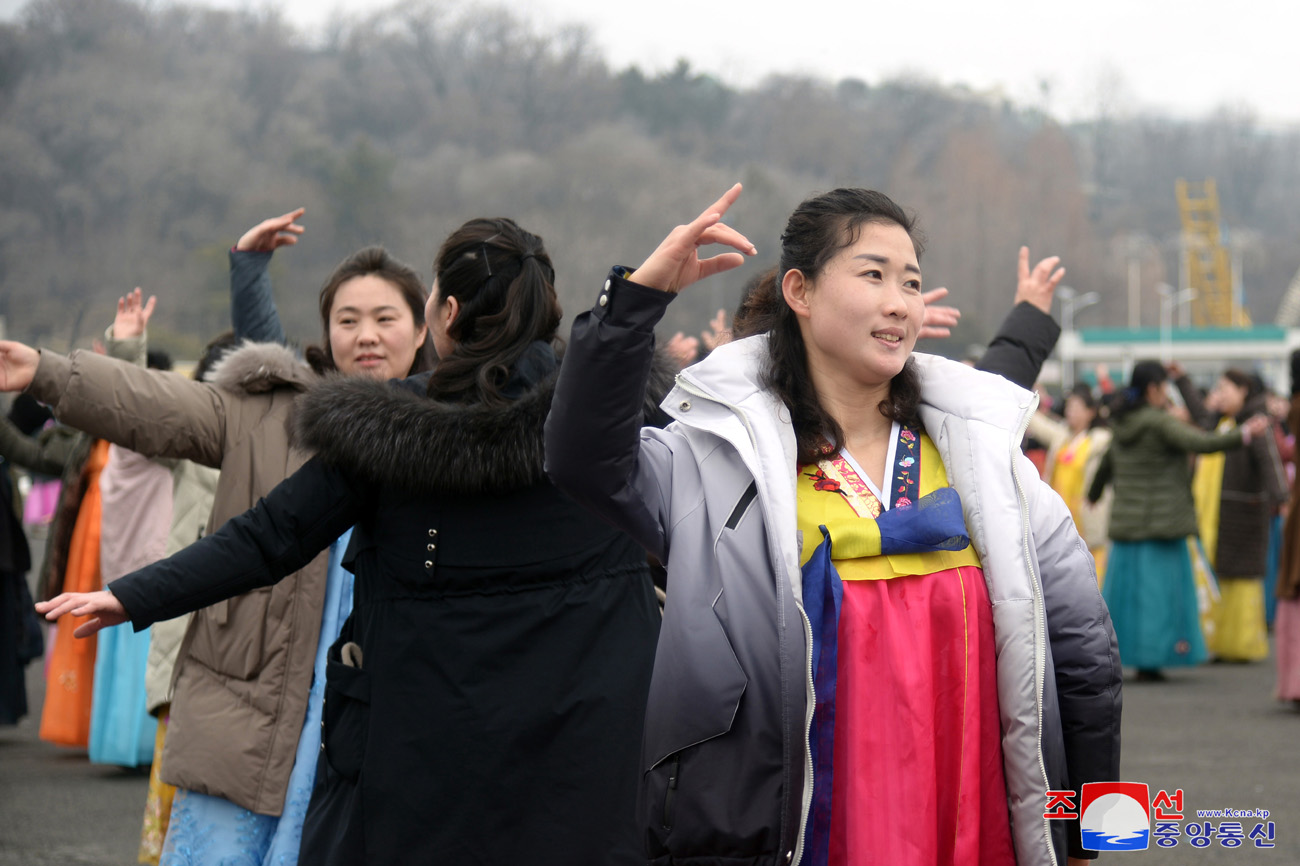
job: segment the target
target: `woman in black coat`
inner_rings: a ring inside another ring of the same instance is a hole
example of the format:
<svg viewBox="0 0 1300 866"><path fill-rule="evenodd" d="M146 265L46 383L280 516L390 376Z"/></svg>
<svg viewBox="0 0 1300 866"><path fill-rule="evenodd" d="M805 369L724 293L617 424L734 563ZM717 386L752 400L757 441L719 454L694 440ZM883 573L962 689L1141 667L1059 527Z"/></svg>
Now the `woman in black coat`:
<svg viewBox="0 0 1300 866"><path fill-rule="evenodd" d="M642 549L552 488L543 475L543 428L559 363L553 346L560 317L550 261L538 238L501 219L471 221L451 236L438 253L427 317L441 361L433 372L388 385L360 380L332 380L300 399L300 444L318 455L251 510L174 557L114 582L110 592L59 597L41 608L50 617L71 609L98 615L85 632L129 619L136 629L276 581L309 560L349 526L356 526L345 562L356 574L353 616L329 655L322 758L303 836L303 863L615 863L641 860L634 815L642 721L659 617Z"/></svg>

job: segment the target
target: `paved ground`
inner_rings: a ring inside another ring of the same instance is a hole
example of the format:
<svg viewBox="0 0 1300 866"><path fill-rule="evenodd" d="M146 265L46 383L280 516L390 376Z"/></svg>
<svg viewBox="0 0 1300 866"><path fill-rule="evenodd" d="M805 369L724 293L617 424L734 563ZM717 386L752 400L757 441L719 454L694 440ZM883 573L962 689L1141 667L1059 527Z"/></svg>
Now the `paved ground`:
<svg viewBox="0 0 1300 866"><path fill-rule="evenodd" d="M1272 662L1252 665L1216 665L1173 673L1169 682L1157 684L1130 683L1125 690L1123 779L1148 783L1153 790L1183 788L1186 822L1194 821L1195 809L1270 809L1276 828L1276 848L1270 851L1251 848L1224 849L1217 841L1206 849L1194 849L1184 837L1175 848L1104 855L1108 863L1134 862L1150 866L1213 866L1243 863L1300 864L1300 711L1272 701ZM89 764L83 752L62 750L39 741L36 734L43 689L37 665L29 670L29 693L37 712L15 728L0 728L0 864L6 866L63 866L67 864L134 864L147 782L142 774ZM1248 831L1256 821L1242 819Z"/></svg>

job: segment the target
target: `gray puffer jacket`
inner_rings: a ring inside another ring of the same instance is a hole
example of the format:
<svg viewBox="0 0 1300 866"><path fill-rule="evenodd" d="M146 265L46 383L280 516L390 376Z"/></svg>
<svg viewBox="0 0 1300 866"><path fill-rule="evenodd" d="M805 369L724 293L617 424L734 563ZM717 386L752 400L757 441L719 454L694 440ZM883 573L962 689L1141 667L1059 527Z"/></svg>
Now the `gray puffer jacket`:
<svg viewBox="0 0 1300 866"><path fill-rule="evenodd" d="M640 400L654 342L653 328L673 296L610 277L596 309L576 319L546 430L547 470L555 484L642 543L668 567L668 597L649 696L643 751L642 822L651 863L788 864L799 862L812 785L807 739L812 709L806 616L802 606L795 487L795 440L787 411L758 381L765 336L733 342L684 372L662 406L677 420L664 431L641 427ZM1096 856L1081 849L1077 824L1044 820L1047 790L1118 779L1121 671L1115 636L1097 586L1092 560L1060 498L1042 481L1018 448L1036 398L1008 381L941 358L915 355L922 386L921 420L941 455L950 481L961 497L969 533L983 565L993 607L1004 762L1017 860L1023 866Z"/></svg>

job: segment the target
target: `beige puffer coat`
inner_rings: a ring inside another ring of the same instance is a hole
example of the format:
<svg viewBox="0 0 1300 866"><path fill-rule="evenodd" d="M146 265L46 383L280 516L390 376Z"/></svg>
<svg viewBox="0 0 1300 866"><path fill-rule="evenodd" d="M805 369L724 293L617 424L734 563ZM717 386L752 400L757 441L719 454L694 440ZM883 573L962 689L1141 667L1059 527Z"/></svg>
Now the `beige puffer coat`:
<svg viewBox="0 0 1300 866"><path fill-rule="evenodd" d="M195 615L186 634L175 674L173 703L163 759L163 780L179 787L221 797L259 814L280 815L306 710L324 598L328 553L323 553L302 570L275 585L202 610ZM304 463L309 455L289 445L293 402L318 377L286 348L275 344L247 344L230 354L212 371L212 384L196 382L177 374L149 371L83 351L64 356L44 351L30 393L50 406L63 422L146 455L182 458L222 470L208 527L218 527L243 512Z"/></svg>

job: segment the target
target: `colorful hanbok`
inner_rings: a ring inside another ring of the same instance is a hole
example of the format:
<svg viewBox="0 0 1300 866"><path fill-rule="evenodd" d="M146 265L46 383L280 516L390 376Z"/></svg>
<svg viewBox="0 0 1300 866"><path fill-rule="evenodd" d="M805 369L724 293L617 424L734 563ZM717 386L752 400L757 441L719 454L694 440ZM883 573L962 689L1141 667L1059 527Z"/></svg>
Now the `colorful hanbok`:
<svg viewBox="0 0 1300 866"><path fill-rule="evenodd" d="M798 526L803 536L803 599L812 630L812 658L816 704L810 738L814 769L813 800L805 841L805 863L925 866L936 863L1014 864L1001 746L992 611L981 564L967 536L959 498L949 485L939 454L924 432L894 425L887 489L878 491L848 453L800 468L797 482Z"/></svg>

